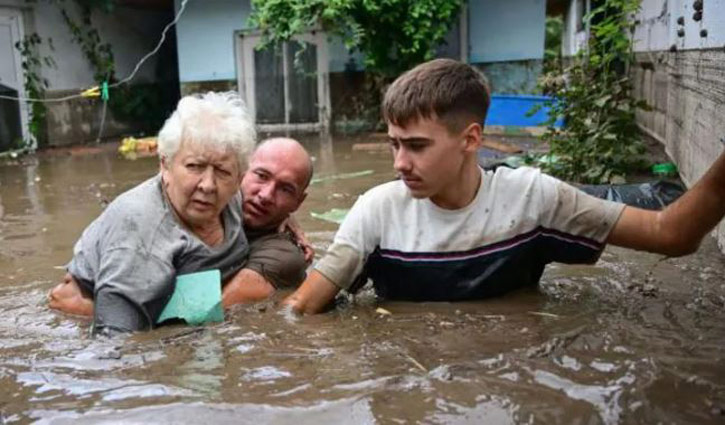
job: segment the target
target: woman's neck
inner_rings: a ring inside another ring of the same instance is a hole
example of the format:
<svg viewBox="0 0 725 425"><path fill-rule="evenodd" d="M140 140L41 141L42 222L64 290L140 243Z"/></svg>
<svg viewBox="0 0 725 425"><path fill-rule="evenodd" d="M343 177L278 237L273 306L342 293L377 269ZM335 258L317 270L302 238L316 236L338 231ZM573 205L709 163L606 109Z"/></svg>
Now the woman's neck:
<svg viewBox="0 0 725 425"><path fill-rule="evenodd" d="M188 225L189 230L193 233L206 244L210 246L216 246L222 243L224 239L224 228L221 219L217 218L214 222L203 226L194 226Z"/></svg>

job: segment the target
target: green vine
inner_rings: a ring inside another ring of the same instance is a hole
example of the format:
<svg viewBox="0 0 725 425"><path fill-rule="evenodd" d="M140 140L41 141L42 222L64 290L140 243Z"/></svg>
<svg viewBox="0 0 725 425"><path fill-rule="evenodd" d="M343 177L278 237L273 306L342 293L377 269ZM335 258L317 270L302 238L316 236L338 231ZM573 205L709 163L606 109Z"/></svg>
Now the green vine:
<svg viewBox="0 0 725 425"><path fill-rule="evenodd" d="M56 64L51 56L41 56L39 49L43 41L36 32L15 43L15 47L21 55L22 59L22 67L24 78L25 97L36 99L44 99L46 90L49 86L48 80L42 76L41 71L43 66L50 68L57 68ZM28 125L31 139L27 140L20 140L16 148L20 149L35 145L43 140L43 130L45 126L45 121L47 109L44 103L28 101L29 117ZM51 51L54 51L52 39L48 38L47 42Z"/></svg>
<svg viewBox="0 0 725 425"><path fill-rule="evenodd" d="M86 59L93 69L94 79L99 85L105 82L112 84L117 82L115 71L115 60L111 44L102 40L98 31L93 25L92 16L94 10L98 10L104 13L112 13L115 6L115 0L74 0L80 9L80 21L76 21L65 8L60 8L63 18L72 35L73 39L80 47ZM159 127L165 118L168 107L164 98L169 95L158 84L132 85L117 86L112 89L108 104L109 108L117 119L136 122L142 125L144 130L154 130Z"/></svg>
<svg viewBox="0 0 725 425"><path fill-rule="evenodd" d="M628 76L628 69L633 60L632 35L635 24L631 16L639 9L639 0L606 0L585 17L592 27L587 47L574 56L572 64L563 70L555 70L544 75L542 81L543 91L557 100L549 103L550 109L547 133L542 138L550 144L550 161L544 161L545 170L565 179L589 183L615 182L624 180L627 173L643 164L642 156L644 149L636 122L635 112L639 109L649 109L645 102L634 98L632 82ZM561 118L565 121L563 129L554 128L554 123Z"/></svg>
<svg viewBox="0 0 725 425"><path fill-rule="evenodd" d="M267 44L276 44L290 39L295 35L317 28L341 37L349 50L359 50L364 56L364 64L367 71L392 78L412 67L433 57L436 47L441 44L459 12L463 0L252 0L253 13L250 18L251 25L262 30Z"/></svg>
<svg viewBox="0 0 725 425"><path fill-rule="evenodd" d="M61 8L61 14L66 25L70 31L73 39L81 48L83 54L93 69L95 81L100 84L104 81L112 81L115 76L115 66L114 57L110 43L103 43L97 30L93 27L91 19L92 11L91 7L83 4L86 2L77 1L81 9L81 14L80 23L74 20L65 8Z"/></svg>
<svg viewBox="0 0 725 425"><path fill-rule="evenodd" d="M80 12L80 18L74 17L67 7L65 0L46 0L58 7L64 22L71 34L73 40L81 49L82 53L92 68L94 81L99 85L105 81L111 84L116 82L114 56L111 44L103 41L97 29L93 27L92 18L93 12L112 13L116 5L116 0L72 0ZM170 107L166 99L175 96L159 84L144 84L132 86L125 85L114 88L108 104L109 108L117 119L137 122L143 125L144 130L155 130L163 121ZM41 56L39 50L43 41L39 35L35 33L26 37L15 45L22 57L22 65L26 97L43 100L50 83L42 75L43 68L58 68L52 56ZM30 112L29 123L30 140L22 140L18 142L18 148L33 146L36 142L45 140L45 121L47 109L44 103L30 101L28 107ZM52 40L48 37L47 41L50 51L54 51ZM24 0L31 5L36 4L39 0Z"/></svg>

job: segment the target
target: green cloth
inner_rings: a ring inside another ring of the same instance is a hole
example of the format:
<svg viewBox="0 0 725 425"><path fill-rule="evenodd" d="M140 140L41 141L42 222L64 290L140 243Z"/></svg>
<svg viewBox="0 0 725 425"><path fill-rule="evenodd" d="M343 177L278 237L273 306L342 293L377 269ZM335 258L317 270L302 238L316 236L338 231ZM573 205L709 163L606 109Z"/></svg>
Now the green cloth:
<svg viewBox="0 0 725 425"><path fill-rule="evenodd" d="M174 293L157 320L157 324L170 319L182 319L191 325L198 325L211 322L220 322L224 320L222 305L221 280L221 274L219 269L187 274L177 276Z"/></svg>
<svg viewBox="0 0 725 425"><path fill-rule="evenodd" d="M372 170L364 170L362 171L332 175L325 176L321 176L314 178L310 181L310 184L314 184L326 181L338 180L343 179L349 179L354 178L361 177L373 174L375 172Z"/></svg>
<svg viewBox="0 0 725 425"><path fill-rule="evenodd" d="M310 215L314 218L338 224L341 224L349 211L349 209L342 209L334 208L330 210L322 213L313 212L315 211L310 212Z"/></svg>

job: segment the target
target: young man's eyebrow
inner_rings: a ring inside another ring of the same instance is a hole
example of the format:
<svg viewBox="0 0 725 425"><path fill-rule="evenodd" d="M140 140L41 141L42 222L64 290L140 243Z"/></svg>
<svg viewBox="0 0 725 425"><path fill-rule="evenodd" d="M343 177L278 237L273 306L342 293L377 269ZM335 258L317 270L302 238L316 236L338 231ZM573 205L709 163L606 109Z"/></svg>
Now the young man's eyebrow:
<svg viewBox="0 0 725 425"><path fill-rule="evenodd" d="M427 138L423 137L415 137L403 138L399 138L388 136L389 141L394 141L405 144L410 143L428 143L432 142L432 139Z"/></svg>

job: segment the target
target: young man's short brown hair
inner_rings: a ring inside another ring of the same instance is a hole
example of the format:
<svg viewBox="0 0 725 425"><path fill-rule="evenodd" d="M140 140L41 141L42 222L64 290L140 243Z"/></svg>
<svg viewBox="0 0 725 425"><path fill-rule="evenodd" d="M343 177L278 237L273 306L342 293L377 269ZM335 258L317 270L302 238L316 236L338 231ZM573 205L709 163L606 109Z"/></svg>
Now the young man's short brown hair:
<svg viewBox="0 0 725 425"><path fill-rule="evenodd" d="M484 75L471 66L451 59L437 59L419 65L398 77L387 90L383 102L383 115L386 122L402 127L421 118L426 119L437 119L450 131L460 131L473 122L479 122L483 127L490 101L490 93L488 84Z"/></svg>

